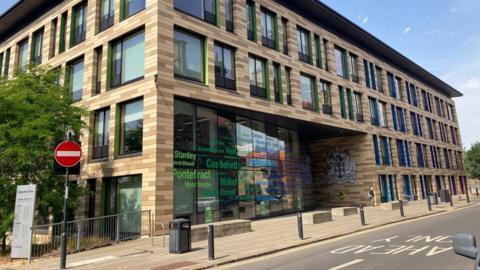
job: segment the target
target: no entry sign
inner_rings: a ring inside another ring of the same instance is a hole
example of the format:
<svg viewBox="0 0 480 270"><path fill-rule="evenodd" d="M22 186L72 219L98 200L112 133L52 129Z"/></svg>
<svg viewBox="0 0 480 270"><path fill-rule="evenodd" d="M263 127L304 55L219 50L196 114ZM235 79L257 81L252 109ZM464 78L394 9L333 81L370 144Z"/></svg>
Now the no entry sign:
<svg viewBox="0 0 480 270"><path fill-rule="evenodd" d="M60 165L64 167L72 167L74 166L80 161L82 153L80 145L74 142L70 141L66 141L61 143L56 147L55 152L55 159L58 163Z"/></svg>

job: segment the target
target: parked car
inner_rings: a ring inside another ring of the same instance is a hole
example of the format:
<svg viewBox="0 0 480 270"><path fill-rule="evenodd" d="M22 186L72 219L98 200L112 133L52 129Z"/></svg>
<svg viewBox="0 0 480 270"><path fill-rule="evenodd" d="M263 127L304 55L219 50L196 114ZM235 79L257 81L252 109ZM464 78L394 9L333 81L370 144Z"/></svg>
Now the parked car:
<svg viewBox="0 0 480 270"><path fill-rule="evenodd" d="M476 270L480 270L480 253L478 248L477 248L475 236L471 234L467 234L461 233L463 234L458 234L454 236L453 240L453 244L454 252L459 255L475 260L474 268L472 269Z"/></svg>

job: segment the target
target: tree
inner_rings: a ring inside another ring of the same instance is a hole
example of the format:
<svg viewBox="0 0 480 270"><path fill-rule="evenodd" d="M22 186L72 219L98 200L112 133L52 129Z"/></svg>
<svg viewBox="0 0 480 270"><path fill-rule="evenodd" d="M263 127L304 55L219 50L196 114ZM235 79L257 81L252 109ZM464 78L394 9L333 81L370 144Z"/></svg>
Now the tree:
<svg viewBox="0 0 480 270"><path fill-rule="evenodd" d="M64 191L63 184L63 177L53 175L53 153L56 143L63 140L66 127L70 127L78 134L85 126L80 117L85 114L85 110L76 106L72 106L72 99L69 90L57 82L61 72L57 69L50 69L31 65L26 71L16 71L12 78L8 80L4 77L0 78L0 198L0 237L4 237L6 232L11 230L13 223L16 186L26 184L37 184L37 200L36 209L40 218L46 218L49 206L53 207L54 217L61 218ZM75 209L79 195L79 188L70 189L68 208Z"/></svg>
<svg viewBox="0 0 480 270"><path fill-rule="evenodd" d="M466 168L470 176L474 178L480 179L480 142L475 142L472 146L465 154L465 162Z"/></svg>

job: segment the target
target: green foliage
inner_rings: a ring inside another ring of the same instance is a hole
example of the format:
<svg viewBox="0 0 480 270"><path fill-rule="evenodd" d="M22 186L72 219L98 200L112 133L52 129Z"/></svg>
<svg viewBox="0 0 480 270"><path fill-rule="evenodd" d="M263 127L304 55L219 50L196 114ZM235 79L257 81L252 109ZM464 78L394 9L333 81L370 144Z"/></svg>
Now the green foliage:
<svg viewBox="0 0 480 270"><path fill-rule="evenodd" d="M475 178L480 178L480 142L475 142L472 146L465 154L465 162L466 168L468 171L469 175Z"/></svg>
<svg viewBox="0 0 480 270"><path fill-rule="evenodd" d="M0 206L0 237L11 228L14 210L16 186L26 184L37 184L37 210L41 217L46 218L49 206L53 207L54 215L57 220L61 217L63 202L63 177L53 175L53 153L56 143L63 140L66 127L70 126L77 135L85 125L81 120L81 116L87 112L83 109L72 105L72 99L68 89L58 83L60 71L35 66L31 66L25 71L17 71L11 79L0 78ZM69 208L74 209L80 192L78 188L73 187L69 199Z"/></svg>

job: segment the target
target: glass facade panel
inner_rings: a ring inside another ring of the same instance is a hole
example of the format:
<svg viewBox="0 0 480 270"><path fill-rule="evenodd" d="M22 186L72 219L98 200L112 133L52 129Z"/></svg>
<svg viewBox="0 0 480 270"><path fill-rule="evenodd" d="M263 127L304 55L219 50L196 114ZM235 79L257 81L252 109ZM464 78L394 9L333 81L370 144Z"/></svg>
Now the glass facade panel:
<svg viewBox="0 0 480 270"><path fill-rule="evenodd" d="M124 14L123 19L125 19L145 9L145 0L123 0L124 2Z"/></svg>
<svg viewBox="0 0 480 270"><path fill-rule="evenodd" d="M79 60L79 61L72 63L68 65L69 79L69 85L72 95L72 99L75 101L82 99L83 83L84 63L83 59Z"/></svg>
<svg viewBox="0 0 480 270"><path fill-rule="evenodd" d="M300 140L296 131L248 118L175 99L174 156L174 217L185 217L191 219L194 224L233 219L248 219L288 213L305 208L304 194L306 188L311 188L311 176L309 159L300 155Z"/></svg>
<svg viewBox="0 0 480 270"><path fill-rule="evenodd" d="M182 31L176 30L174 36L174 49L175 53L174 68L175 75L184 78L202 82L204 81L204 60L203 39L199 37Z"/></svg>
<svg viewBox="0 0 480 270"><path fill-rule="evenodd" d="M120 155L126 154L130 154L142 152L143 128L143 100L137 100L135 101L126 103L121 105L121 118L120 151Z"/></svg>
<svg viewBox="0 0 480 270"><path fill-rule="evenodd" d="M19 69L24 70L26 69L27 65L27 59L28 53L27 55L28 49L28 39L19 44L18 49L18 54L17 65Z"/></svg>
<svg viewBox="0 0 480 270"><path fill-rule="evenodd" d="M142 31L117 42L112 45L112 77L111 86L117 86L143 77L144 73L145 49L144 45L145 37L144 32Z"/></svg>

